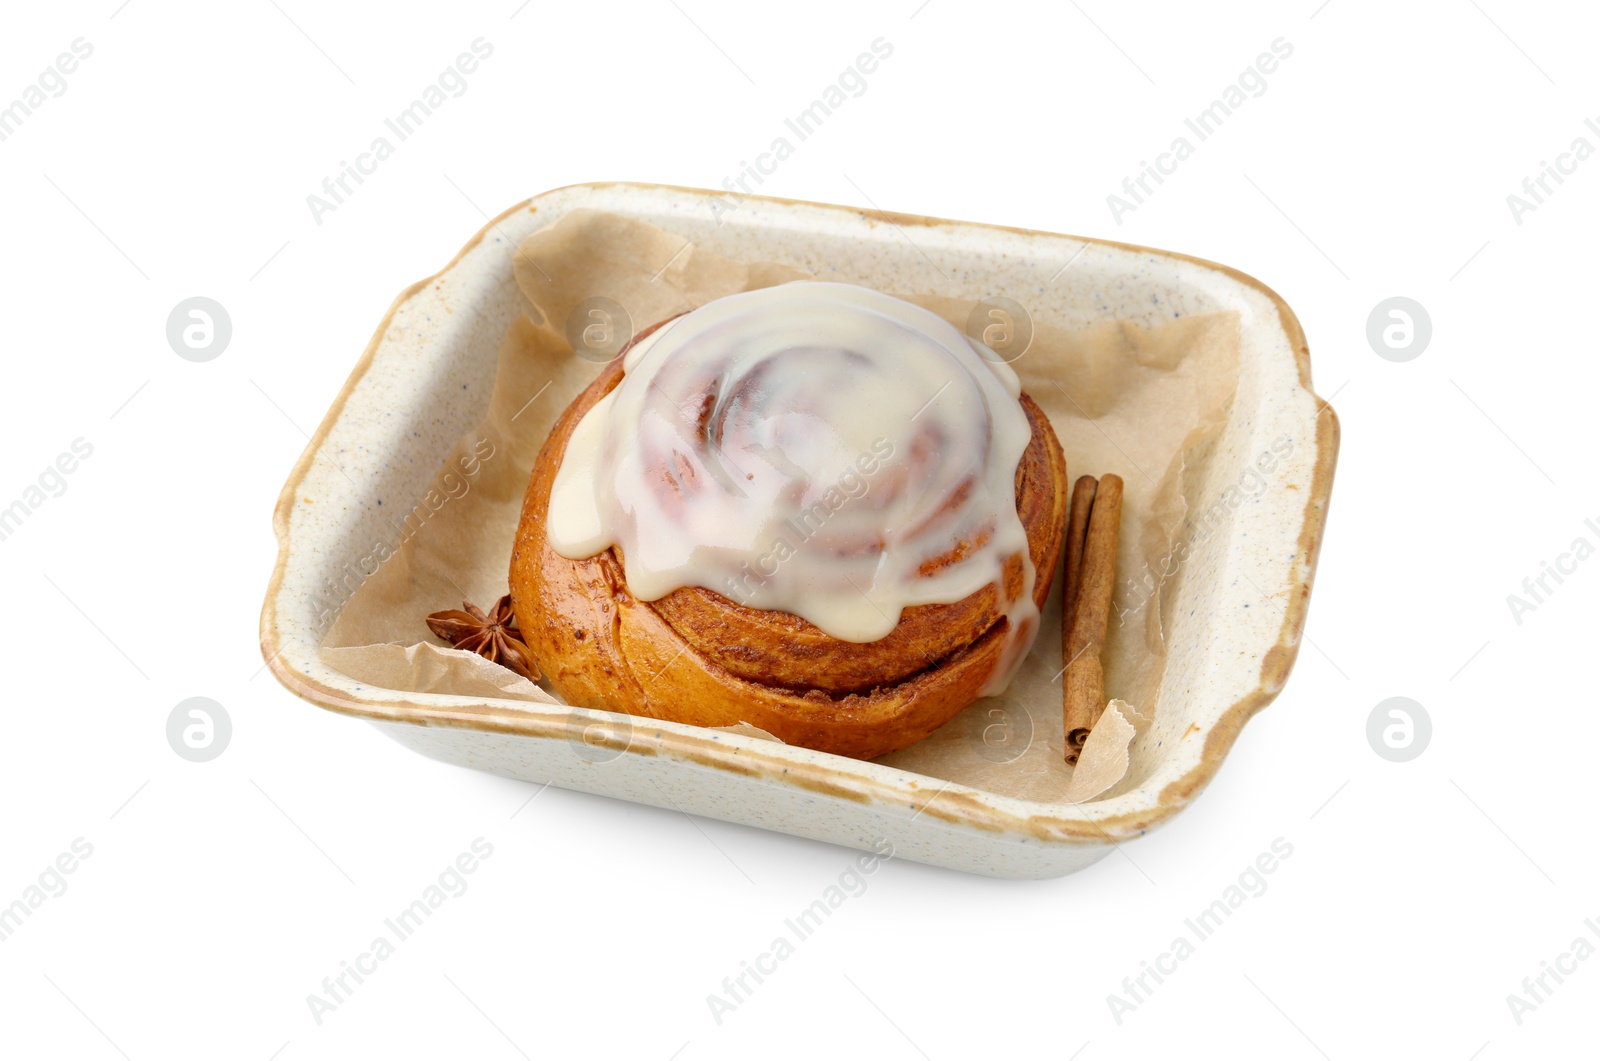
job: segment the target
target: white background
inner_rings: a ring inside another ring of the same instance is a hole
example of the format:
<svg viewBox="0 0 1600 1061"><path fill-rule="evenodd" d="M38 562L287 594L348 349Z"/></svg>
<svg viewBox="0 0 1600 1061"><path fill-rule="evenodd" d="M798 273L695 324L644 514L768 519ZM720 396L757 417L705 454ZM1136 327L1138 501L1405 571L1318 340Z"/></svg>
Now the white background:
<svg viewBox="0 0 1600 1061"><path fill-rule="evenodd" d="M1593 10L1492 0L1209 5L818 3L778 8L692 0L616 5L503 0L340 10L296 0L216 4L107 0L8 9L0 42L0 104L14 97L79 36L94 54L0 146L5 347L0 506L17 499L80 436L94 452L0 549L7 684L0 741L0 905L17 898L79 836L94 852L0 949L0 1054L89 1058L543 1057L1154 1057L1199 1048L1211 1056L1505 1058L1591 1053L1600 960L1588 960L1518 1025L1505 999L1600 920L1600 864L1593 845L1597 559L1585 562L1518 624L1505 599L1600 521L1595 462L1595 242L1600 161L1588 160L1518 225L1505 199L1599 118ZM280 485L396 292L442 266L490 214L543 189L612 178L718 188L880 36L894 54L761 188L775 195L1107 237L1180 250L1243 268L1284 294L1306 326L1318 388L1341 412L1344 441L1305 648L1284 695L1248 726L1211 788L1170 826L1066 880L1004 883L893 860L720 1026L705 1002L847 867L845 849L552 789L440 765L287 694L261 668L256 621L275 550L268 519ZM495 49L456 97L320 225L305 200L480 35ZM494 849L455 899L319 1025L305 1002L478 836ZM1295 49L1254 97L1120 225L1105 200L1280 36ZM1280 836L1294 851L1244 907L1119 1025L1106 1003ZM217 361L181 361L164 337L168 311L192 294L218 299L232 315L234 339ZM1379 359L1364 336L1370 309L1393 294L1419 300L1433 320L1432 344L1408 364ZM172 706L197 694L224 704L235 730L220 759L194 765L167 746ZM1368 747L1368 713L1397 694L1424 704L1435 732L1423 755L1396 765Z"/></svg>

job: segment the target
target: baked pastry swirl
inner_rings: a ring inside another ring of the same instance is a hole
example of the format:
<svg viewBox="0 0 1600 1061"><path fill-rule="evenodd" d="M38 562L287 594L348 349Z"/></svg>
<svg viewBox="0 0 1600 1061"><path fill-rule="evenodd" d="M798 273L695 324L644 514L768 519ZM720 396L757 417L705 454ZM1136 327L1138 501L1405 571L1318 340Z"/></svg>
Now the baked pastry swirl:
<svg viewBox="0 0 1600 1061"><path fill-rule="evenodd" d="M983 358L957 329L922 308L852 284L799 282L723 298L645 331L578 396L554 425L532 471L512 559L510 583L517 621L540 670L570 704L709 726L751 723L790 743L865 759L884 754L925 737L978 697L1001 692L1032 642L1064 536L1067 490L1064 457L1050 424L1007 366Z"/></svg>

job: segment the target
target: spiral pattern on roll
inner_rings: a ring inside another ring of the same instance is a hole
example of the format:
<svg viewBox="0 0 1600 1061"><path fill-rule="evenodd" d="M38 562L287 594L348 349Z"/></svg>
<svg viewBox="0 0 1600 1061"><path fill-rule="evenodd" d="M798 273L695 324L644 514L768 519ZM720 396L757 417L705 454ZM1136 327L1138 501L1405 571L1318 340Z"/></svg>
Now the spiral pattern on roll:
<svg viewBox="0 0 1600 1061"><path fill-rule="evenodd" d="M686 586L701 586L747 607L792 613L842 641L865 643L887 637L907 606L955 603L991 584L1001 588L1001 607L1019 634L1037 627L1027 535L1016 511L1015 476L1032 434L1012 369L982 356L959 330L927 310L866 288L830 282L798 282L721 298L666 324L625 353L623 380L586 414L575 430L552 489L548 527L551 546L568 559L582 559L614 546L624 559L629 592L650 602ZM1005 592L1005 567L1020 557L1027 571L1022 593Z"/></svg>

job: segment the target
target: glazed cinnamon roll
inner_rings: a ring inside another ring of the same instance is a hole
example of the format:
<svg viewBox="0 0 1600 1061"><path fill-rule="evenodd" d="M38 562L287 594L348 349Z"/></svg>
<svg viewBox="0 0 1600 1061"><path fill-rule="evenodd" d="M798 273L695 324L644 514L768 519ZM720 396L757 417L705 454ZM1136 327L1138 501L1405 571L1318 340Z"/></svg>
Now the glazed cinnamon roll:
<svg viewBox="0 0 1600 1061"><path fill-rule="evenodd" d="M919 741L978 697L1002 692L1032 642L1064 535L1067 489L1063 452L1048 422L1009 367L928 310L859 286L806 281L729 296L642 332L562 414L535 462L512 559L510 582L519 627L550 686L570 704L710 726L751 723L788 742L863 759Z"/></svg>

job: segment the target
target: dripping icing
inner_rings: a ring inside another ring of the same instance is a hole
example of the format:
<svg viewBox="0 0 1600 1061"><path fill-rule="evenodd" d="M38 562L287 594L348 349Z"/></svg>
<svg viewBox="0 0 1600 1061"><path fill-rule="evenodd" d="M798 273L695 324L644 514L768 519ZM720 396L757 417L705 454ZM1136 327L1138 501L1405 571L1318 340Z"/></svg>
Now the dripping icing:
<svg viewBox="0 0 1600 1061"><path fill-rule="evenodd" d="M850 284L802 281L720 298L663 326L626 353L622 381L586 413L572 434L552 488L547 529L552 549L572 560L620 546L631 594L653 601L683 586L702 586L750 607L790 612L843 641L870 643L892 632L905 606L955 603L990 584L998 588L1009 641L982 695L1002 692L1037 633L1036 574L1015 503L1015 471L1032 436L1016 375L936 314L888 295ZM1004 561L1021 554L1023 590L1014 601L1005 596Z"/></svg>

